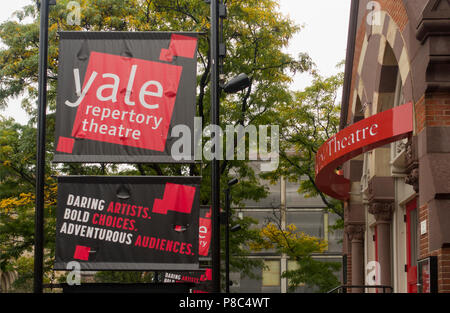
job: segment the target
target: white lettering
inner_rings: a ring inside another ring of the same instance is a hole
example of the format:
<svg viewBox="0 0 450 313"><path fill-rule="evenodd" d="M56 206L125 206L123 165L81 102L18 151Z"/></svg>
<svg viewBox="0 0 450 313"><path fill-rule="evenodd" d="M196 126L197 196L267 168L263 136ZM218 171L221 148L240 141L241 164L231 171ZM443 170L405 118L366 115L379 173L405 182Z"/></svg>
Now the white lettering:
<svg viewBox="0 0 450 313"><path fill-rule="evenodd" d="M110 78L114 79L114 84L105 84L98 88L96 94L97 98L101 101L107 101L111 100L113 103L117 102L117 94L119 86L120 80L120 79L117 75L109 73L106 73L101 76L104 78ZM110 96L106 97L105 98L102 94L104 89L112 89L112 92Z"/></svg>
<svg viewBox="0 0 450 313"><path fill-rule="evenodd" d="M378 126L377 124L373 124L370 128L370 129L369 131L371 136L373 136L377 135L377 132L374 132L373 128L374 129L375 127L375 131L378 127Z"/></svg>
<svg viewBox="0 0 450 313"><path fill-rule="evenodd" d="M145 97L148 96L162 98L164 91L162 84L159 81L151 80L146 82L141 86L139 94L139 99L142 106L148 109L156 109L160 107L158 103L151 104L147 102ZM117 102L118 91L120 84L120 78L118 75L111 73L104 73L101 78L111 78L115 81L111 84L104 84L99 87L96 92L97 99L104 102L107 101ZM73 69L74 76L75 92L78 98L75 102L65 101L65 104L70 107L78 107L85 97L98 74L97 72L93 71L88 81L81 91L81 81L78 67ZM125 93L124 102L128 105L132 106L136 103L131 100L131 96L138 66L136 65L132 65L128 79L127 88ZM104 91L110 89L111 91L109 95L104 95ZM118 119L118 114L114 113L114 118ZM154 86L152 90L149 89ZM157 125L155 129L159 126Z"/></svg>
<svg viewBox="0 0 450 313"><path fill-rule="evenodd" d="M72 205L72 204L74 200L74 195L70 194L69 194L67 200L67 205Z"/></svg>
<svg viewBox="0 0 450 313"><path fill-rule="evenodd" d="M150 96L159 97L161 98L163 94L163 89L162 84L156 81L148 81L142 85L139 95L139 98L142 105L146 108L151 109L155 109L159 108L159 104L149 104L145 101L145 97L146 95ZM150 86L154 86L158 87L156 92L146 90L147 86L148 88Z"/></svg>
<svg viewBox="0 0 450 313"><path fill-rule="evenodd" d="M347 147L344 145L344 140L347 141L347 139L345 136L342 140L342 148L343 148ZM350 145L350 144L349 143L349 145Z"/></svg>
<svg viewBox="0 0 450 313"><path fill-rule="evenodd" d="M91 86L97 75L97 72L93 71L90 78L89 79L77 101L73 103L67 100L65 102L66 105L70 107L78 107L79 105L83 100L88 91ZM76 89L77 95L79 94L80 84L80 79L78 69L74 69L74 74ZM78 90L77 87L77 83L78 85Z"/></svg>
<svg viewBox="0 0 450 313"><path fill-rule="evenodd" d="M331 156L332 151L331 147L331 143L336 139L334 138L328 142L328 146L329 156Z"/></svg>
<svg viewBox="0 0 450 313"><path fill-rule="evenodd" d="M135 105L135 102L130 101L130 98L134 81L137 68L137 65L133 65L131 69L130 75L127 87L125 98L125 103L128 105Z"/></svg>

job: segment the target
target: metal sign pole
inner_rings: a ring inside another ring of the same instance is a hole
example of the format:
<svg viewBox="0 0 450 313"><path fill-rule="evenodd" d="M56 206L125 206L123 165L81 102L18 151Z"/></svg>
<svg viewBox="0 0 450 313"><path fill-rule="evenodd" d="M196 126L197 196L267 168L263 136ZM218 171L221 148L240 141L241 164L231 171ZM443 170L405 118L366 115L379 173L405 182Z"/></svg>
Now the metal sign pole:
<svg viewBox="0 0 450 313"><path fill-rule="evenodd" d="M230 286L229 282L230 282L229 276L230 272L230 247L229 243L230 221L230 188L228 187L225 191L225 209L226 213L225 224L226 228L225 229L225 285L225 292L228 293L230 292Z"/></svg>
<svg viewBox="0 0 450 313"><path fill-rule="evenodd" d="M212 248L212 280L213 292L220 293L220 181L219 160L215 157L213 157L211 167L211 191L212 213ZM219 0L211 0L210 8L211 10L211 33L210 46L212 67L211 68L211 125L220 125L219 114L219 94L220 90L219 81ZM217 133L214 139L214 146L217 153L220 143L220 139Z"/></svg>
<svg viewBox="0 0 450 313"><path fill-rule="evenodd" d="M34 293L43 293L43 287L44 236L44 198L45 166L46 116L47 96L47 67L48 45L48 20L50 0L41 0L40 8L39 63L39 76L38 80L39 84L38 96L37 141L36 180L35 220L34 259Z"/></svg>

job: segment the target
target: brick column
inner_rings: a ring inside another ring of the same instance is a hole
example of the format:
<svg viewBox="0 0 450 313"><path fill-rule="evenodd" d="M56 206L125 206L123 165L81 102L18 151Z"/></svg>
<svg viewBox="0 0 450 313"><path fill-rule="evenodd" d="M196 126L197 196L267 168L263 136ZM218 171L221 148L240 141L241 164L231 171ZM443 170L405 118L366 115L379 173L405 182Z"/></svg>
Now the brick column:
<svg viewBox="0 0 450 313"><path fill-rule="evenodd" d="M365 224L348 224L345 229L345 231L348 236L351 246L351 285L364 285L364 242ZM360 293L365 291L359 288L351 289L348 291L354 293Z"/></svg>
<svg viewBox="0 0 450 313"><path fill-rule="evenodd" d="M376 220L377 231L378 261L380 265L380 285L392 286L391 277L391 227L392 215L394 211L394 201L381 202L383 201L377 201L369 203L369 213L374 215Z"/></svg>
<svg viewBox="0 0 450 313"><path fill-rule="evenodd" d="M395 182L393 177L387 177L375 176L370 179L368 184L369 193L368 197L369 203L368 212L375 217L377 229L377 233L378 261L380 265L380 285L392 286L391 275L391 225L392 217L395 207Z"/></svg>
<svg viewBox="0 0 450 313"><path fill-rule="evenodd" d="M364 250L363 241L365 228L364 227L365 222L364 217L364 208L361 197L359 195L360 185L360 181L362 173L363 161L355 159L348 161L343 165L344 175L351 183L352 194L349 200L344 203L344 221L345 229L343 250L347 257L347 285L364 285L364 277L363 273L364 269ZM362 292L357 290L349 289L348 292Z"/></svg>

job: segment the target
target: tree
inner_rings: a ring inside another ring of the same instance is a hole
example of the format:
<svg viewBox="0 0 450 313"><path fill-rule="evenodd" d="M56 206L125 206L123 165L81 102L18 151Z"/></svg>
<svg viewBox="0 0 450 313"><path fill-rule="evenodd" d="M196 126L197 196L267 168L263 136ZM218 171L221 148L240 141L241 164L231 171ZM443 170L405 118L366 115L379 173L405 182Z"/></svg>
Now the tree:
<svg viewBox="0 0 450 313"><path fill-rule="evenodd" d="M344 217L342 203L329 197L319 190L315 184L315 156L320 146L338 131L340 111L340 105L337 100L340 88L343 83L343 73L324 78L312 70L313 79L312 84L303 91L294 92L292 101L282 103L272 117L280 126L280 164L276 171L262 174L260 176L275 182L282 176L292 182L299 182L298 192L307 197L320 197L325 206L325 210L336 214L340 217L331 229L342 229ZM322 253L327 243L297 231L294 225L289 225L286 229L282 229L279 220L275 219L261 231L263 241L256 244L254 248L274 248L281 253L285 253L298 264L298 269L284 272L282 276L289 279L291 290L302 283L312 286L320 292L325 292L337 286L339 282L334 273L340 268L340 263L324 262L318 261L311 256L315 253Z"/></svg>
<svg viewBox="0 0 450 313"><path fill-rule="evenodd" d="M1 118L0 123L0 180L1 184L0 191L0 270L5 272L15 270L20 274L17 284L17 290L22 291L31 290L32 273L32 265L30 256L34 242L34 205L35 201L34 190L35 184L34 175L36 131L33 127L20 125L11 120ZM56 200L56 183L51 177L47 177L45 182L46 186L45 192L44 207L46 219L45 228L45 251L46 261L44 265L48 274L52 265L50 261L54 254L54 234L55 220L54 215ZM52 174L48 161L46 169ZM50 277L46 277L47 282ZM31 271L27 274L27 270Z"/></svg>
<svg viewBox="0 0 450 313"><path fill-rule="evenodd" d="M315 289L319 292L325 292L339 285L339 281L334 273L340 269L340 263L319 261L313 258L313 253L323 253L327 248L327 242L298 231L294 224L289 224L286 229L282 229L279 219L271 219L260 232L262 239L251 244L251 248L256 250L269 249L275 248L279 253L288 255L291 260L295 260L298 266L298 269L288 270L282 273L282 277L288 278L290 291L294 291L300 284L305 284L310 287Z"/></svg>
<svg viewBox="0 0 450 313"><path fill-rule="evenodd" d="M337 214L340 218L334 227L343 228L343 208L341 202L329 197L319 190L315 183L315 156L320 146L338 131L340 111L340 103L336 100L343 82L343 72L326 78L313 71L313 83L303 91L299 91L294 93L292 102L286 102L277 107L277 111L272 118L280 125L281 132L280 137L280 165L276 171L263 174L262 177L275 181L283 176L292 182L299 182L300 186L298 192L303 194L307 197L320 197L324 204L327 211Z"/></svg>
<svg viewBox="0 0 450 313"><path fill-rule="evenodd" d="M283 52L289 41L300 28L277 11L278 5L275 0L227 0L228 16L224 24L224 37L227 43L227 56L223 64L224 79L228 80L242 71L250 76L251 85L249 89L232 96L221 95L221 120L223 124L259 125L268 124L279 105L292 99L287 87L294 72L309 70L311 63L307 55L302 54L296 59ZM50 10L49 30L48 89L47 161L52 159L58 61L58 31L191 31L204 33L199 39L197 90L197 115L203 118L203 124L208 125L210 108L209 86L211 66L209 55L209 5L202 0L82 0L80 25L69 25L68 16L72 13L67 6L70 0L59 0ZM34 127L36 112L39 34L39 18L37 8L32 4L15 13L20 22L10 21L0 24L0 37L5 47L0 50L0 107L5 107L10 97L22 97L22 105L30 115L30 123L22 129L12 122L0 124L0 129L13 137L24 136L27 146L25 151L31 153L27 159L20 160L21 155L8 155L0 165L1 181L9 183L0 185L1 199L19 198L21 188L33 195L35 136ZM114 165L104 164L89 166L77 164L55 165L47 164L47 180L50 185L52 175L70 174L87 175L99 174L104 175L120 174L143 175L202 175L201 204L208 204L210 195L210 175L209 162L188 166L182 165L134 164L134 169L122 170ZM238 160L226 160L221 162L221 183L222 189L232 176L238 176L243 191L233 191L233 202L238 205L245 199L257 200L267 195L267 191L246 161ZM21 244L10 242L6 248L17 252L12 253L2 250L0 258L4 264L11 264L21 252L32 249L31 224L26 224L25 216L17 215L19 208L12 208L8 214L19 217L14 230L0 220L0 233L12 235L19 232L25 243ZM251 266L258 265L245 257L247 252L235 243L233 255L242 255L231 260L232 269L249 275ZM232 235L232 243L256 236L246 227L253 222L249 219L241 223L245 226L240 233ZM50 222L46 245L51 252L52 226ZM29 216L34 210L31 202L23 207ZM54 219L54 206L48 205L48 218ZM24 23L26 17L33 19L31 23ZM22 229L22 225L26 225L27 232ZM21 141L15 140L15 144L19 145Z"/></svg>

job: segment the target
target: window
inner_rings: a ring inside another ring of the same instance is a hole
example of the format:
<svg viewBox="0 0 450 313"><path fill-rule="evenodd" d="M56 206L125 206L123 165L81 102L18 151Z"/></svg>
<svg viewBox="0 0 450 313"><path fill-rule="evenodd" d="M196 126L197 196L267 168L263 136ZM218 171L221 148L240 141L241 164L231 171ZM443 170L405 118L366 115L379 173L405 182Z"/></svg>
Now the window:
<svg viewBox="0 0 450 313"><path fill-rule="evenodd" d="M281 270L280 261L278 260L265 260L264 263L265 267L263 268L262 277L262 283L263 287L267 287L280 286L280 282Z"/></svg>
<svg viewBox="0 0 450 313"><path fill-rule="evenodd" d="M322 209L316 210L311 210L303 209L297 211L289 210L287 216L287 225L294 224L297 228L297 232L303 232L308 235L323 239L324 235L324 224L323 217L324 213Z"/></svg>
<svg viewBox="0 0 450 313"><path fill-rule="evenodd" d="M342 247L343 229L332 229L331 226L335 225L338 219L340 219L341 218L337 215L329 212L328 217L328 251L331 252L336 252L340 254L342 251Z"/></svg>
<svg viewBox="0 0 450 313"><path fill-rule="evenodd" d="M403 104L404 100L403 93L403 88L400 71L397 72L397 77L395 91L394 107L398 106Z"/></svg>

